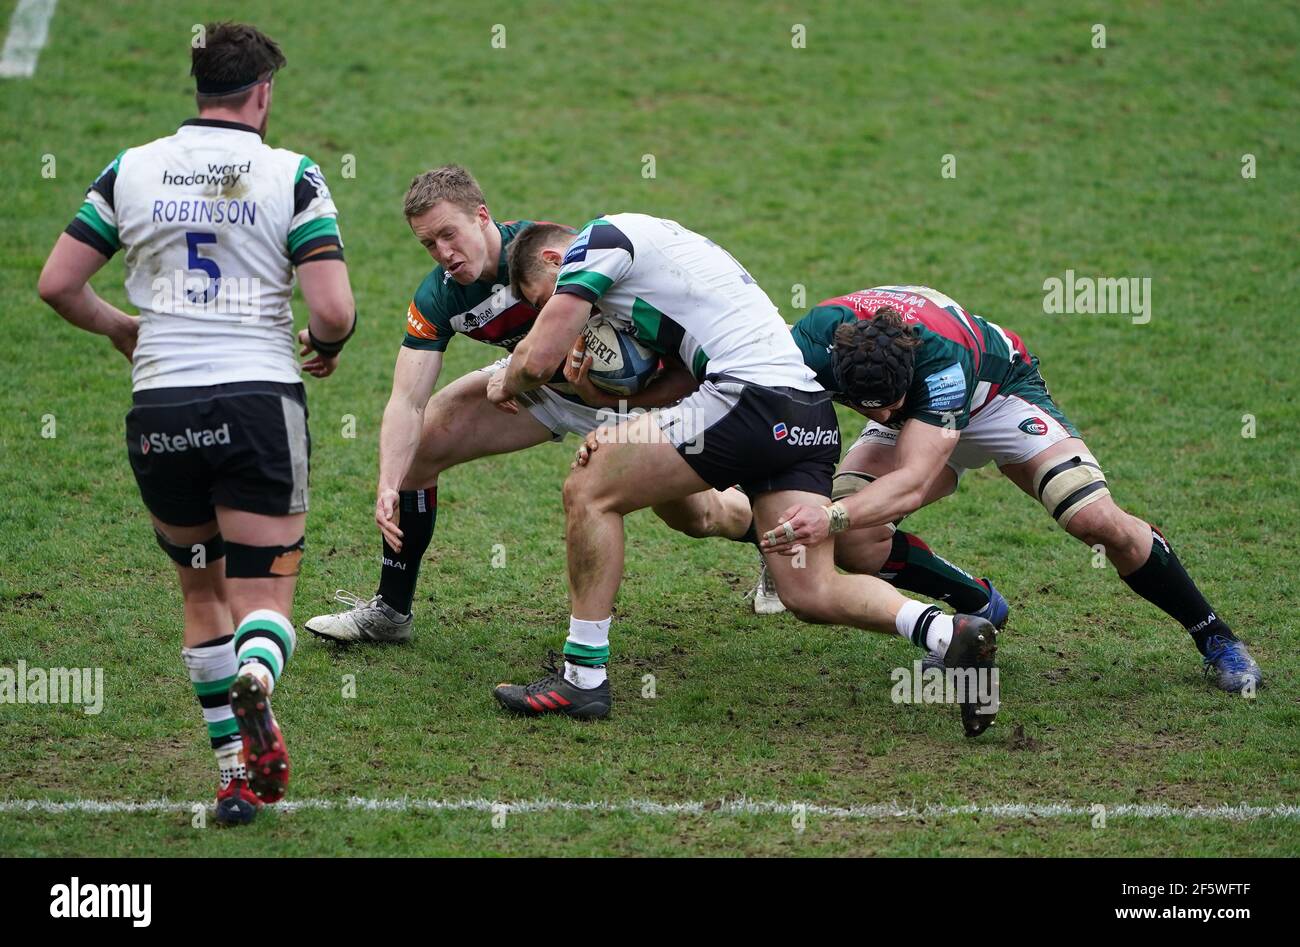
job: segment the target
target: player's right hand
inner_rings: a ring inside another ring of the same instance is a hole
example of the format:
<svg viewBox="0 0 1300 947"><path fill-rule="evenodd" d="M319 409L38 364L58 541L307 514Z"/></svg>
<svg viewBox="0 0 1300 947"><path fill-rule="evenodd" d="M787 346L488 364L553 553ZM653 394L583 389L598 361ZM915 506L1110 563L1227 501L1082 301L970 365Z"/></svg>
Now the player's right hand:
<svg viewBox="0 0 1300 947"><path fill-rule="evenodd" d="M133 362L133 353L137 343L139 326L139 318L127 316L125 321L120 323L120 328L109 336L110 340L115 348L124 355L129 362Z"/></svg>
<svg viewBox="0 0 1300 947"><path fill-rule="evenodd" d="M328 357L318 354L313 358L303 362L302 369L315 377L326 378L335 371L338 365L339 355ZM309 330L305 328L299 332L298 339L301 346L300 356L306 356L314 351L310 343Z"/></svg>
<svg viewBox="0 0 1300 947"><path fill-rule="evenodd" d="M585 336L579 336L572 351L563 361L563 373L566 380L585 403L593 407L618 407L618 399L596 387L589 377L589 372L594 358L587 353Z"/></svg>
<svg viewBox="0 0 1300 947"><path fill-rule="evenodd" d="M375 514L375 520L386 542L397 552L401 551L403 534L398 526L400 518L399 492L390 488L380 489L377 496Z"/></svg>

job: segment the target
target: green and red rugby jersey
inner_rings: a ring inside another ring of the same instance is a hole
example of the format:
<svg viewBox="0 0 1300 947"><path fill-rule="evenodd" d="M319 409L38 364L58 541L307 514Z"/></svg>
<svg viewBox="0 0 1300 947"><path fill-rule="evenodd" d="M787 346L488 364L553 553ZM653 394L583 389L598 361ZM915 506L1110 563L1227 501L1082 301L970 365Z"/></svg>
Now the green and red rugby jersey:
<svg viewBox="0 0 1300 947"><path fill-rule="evenodd" d="M833 373L831 356L835 328L847 321L872 318L878 309L887 306L899 312L921 337L921 345L915 350L913 378L897 420L901 421L914 417L928 424L962 429L996 394L1016 394L1021 387L1038 395L1042 386L1034 359L1019 336L969 312L944 294L925 286L880 286L829 299L816 305L792 327L793 336L818 380L828 391L839 392Z"/></svg>
<svg viewBox="0 0 1300 947"><path fill-rule="evenodd" d="M454 334L463 334L482 342L512 351L533 326L539 310L515 295L510 286L506 261L507 245L532 221L515 220L495 223L501 237L501 252L494 278L489 281L480 279L466 286L456 283L440 264L424 278L408 307L406 333L402 346L423 350L444 351Z"/></svg>

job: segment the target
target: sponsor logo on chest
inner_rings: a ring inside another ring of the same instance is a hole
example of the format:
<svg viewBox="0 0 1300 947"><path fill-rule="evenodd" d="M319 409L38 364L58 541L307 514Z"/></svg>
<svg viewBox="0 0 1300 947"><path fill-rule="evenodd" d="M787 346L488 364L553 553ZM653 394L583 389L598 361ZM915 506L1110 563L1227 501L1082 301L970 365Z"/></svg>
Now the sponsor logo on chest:
<svg viewBox="0 0 1300 947"><path fill-rule="evenodd" d="M452 327L459 332L468 334L480 329L521 301L509 289L502 288L474 307L451 318Z"/></svg>

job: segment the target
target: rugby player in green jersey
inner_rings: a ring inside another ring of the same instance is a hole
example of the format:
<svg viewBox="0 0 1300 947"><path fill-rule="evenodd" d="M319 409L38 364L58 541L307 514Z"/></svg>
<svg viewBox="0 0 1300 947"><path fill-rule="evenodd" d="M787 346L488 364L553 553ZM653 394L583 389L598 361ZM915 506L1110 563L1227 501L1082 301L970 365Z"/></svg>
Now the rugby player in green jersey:
<svg viewBox="0 0 1300 947"><path fill-rule="evenodd" d="M494 221L478 183L465 168L450 164L416 176L405 197L404 212L412 232L438 265L422 281L405 313L406 333L396 362L392 392L382 419L375 519L382 534L382 566L377 592L368 600L340 590L336 596L350 608L310 619L305 627L318 637L345 642L399 642L409 640L413 626L412 604L421 560L431 541L436 518L438 476L449 468L484 456L517 451L575 433L582 435L624 416L586 404L576 394L550 384L522 394L499 408L484 399L489 379L508 364L509 354L531 329L539 311L512 291L507 275L505 250L530 221ZM693 537L721 536L738 541L758 542L747 500L737 491L710 491L657 506L654 511L670 526ZM458 333L506 350L507 357L460 378L433 395L449 341ZM694 388L694 380L685 369L667 362L664 371L641 392L625 400L625 409L675 402Z"/></svg>
<svg viewBox="0 0 1300 947"><path fill-rule="evenodd" d="M1125 512L1114 502L1100 466L1073 426L1055 405L1039 372L1038 363L1018 335L970 313L943 294L924 286L883 286L828 300L815 307L792 328L793 338L821 384L871 421L837 469L831 505L795 504L781 513L778 525L764 536L763 549L790 555L798 548L820 545L835 533L836 562L853 571L875 574L906 555L900 551L895 524L912 511L952 493L964 471L993 462L1019 488L1040 502L1066 531L1088 545L1102 548L1122 579L1133 591L1177 620L1191 636L1220 689L1251 695L1262 682L1261 672L1245 646L1203 596L1157 528Z"/></svg>

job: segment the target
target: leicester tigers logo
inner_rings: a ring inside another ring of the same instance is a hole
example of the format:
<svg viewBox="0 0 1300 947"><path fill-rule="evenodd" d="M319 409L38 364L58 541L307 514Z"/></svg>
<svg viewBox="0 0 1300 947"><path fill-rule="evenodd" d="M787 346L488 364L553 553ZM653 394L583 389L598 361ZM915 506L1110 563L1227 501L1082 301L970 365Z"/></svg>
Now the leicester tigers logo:
<svg viewBox="0 0 1300 947"><path fill-rule="evenodd" d="M1040 418L1036 417L1025 418L1017 427L1027 434L1039 436L1047 434L1049 430L1047 423Z"/></svg>

